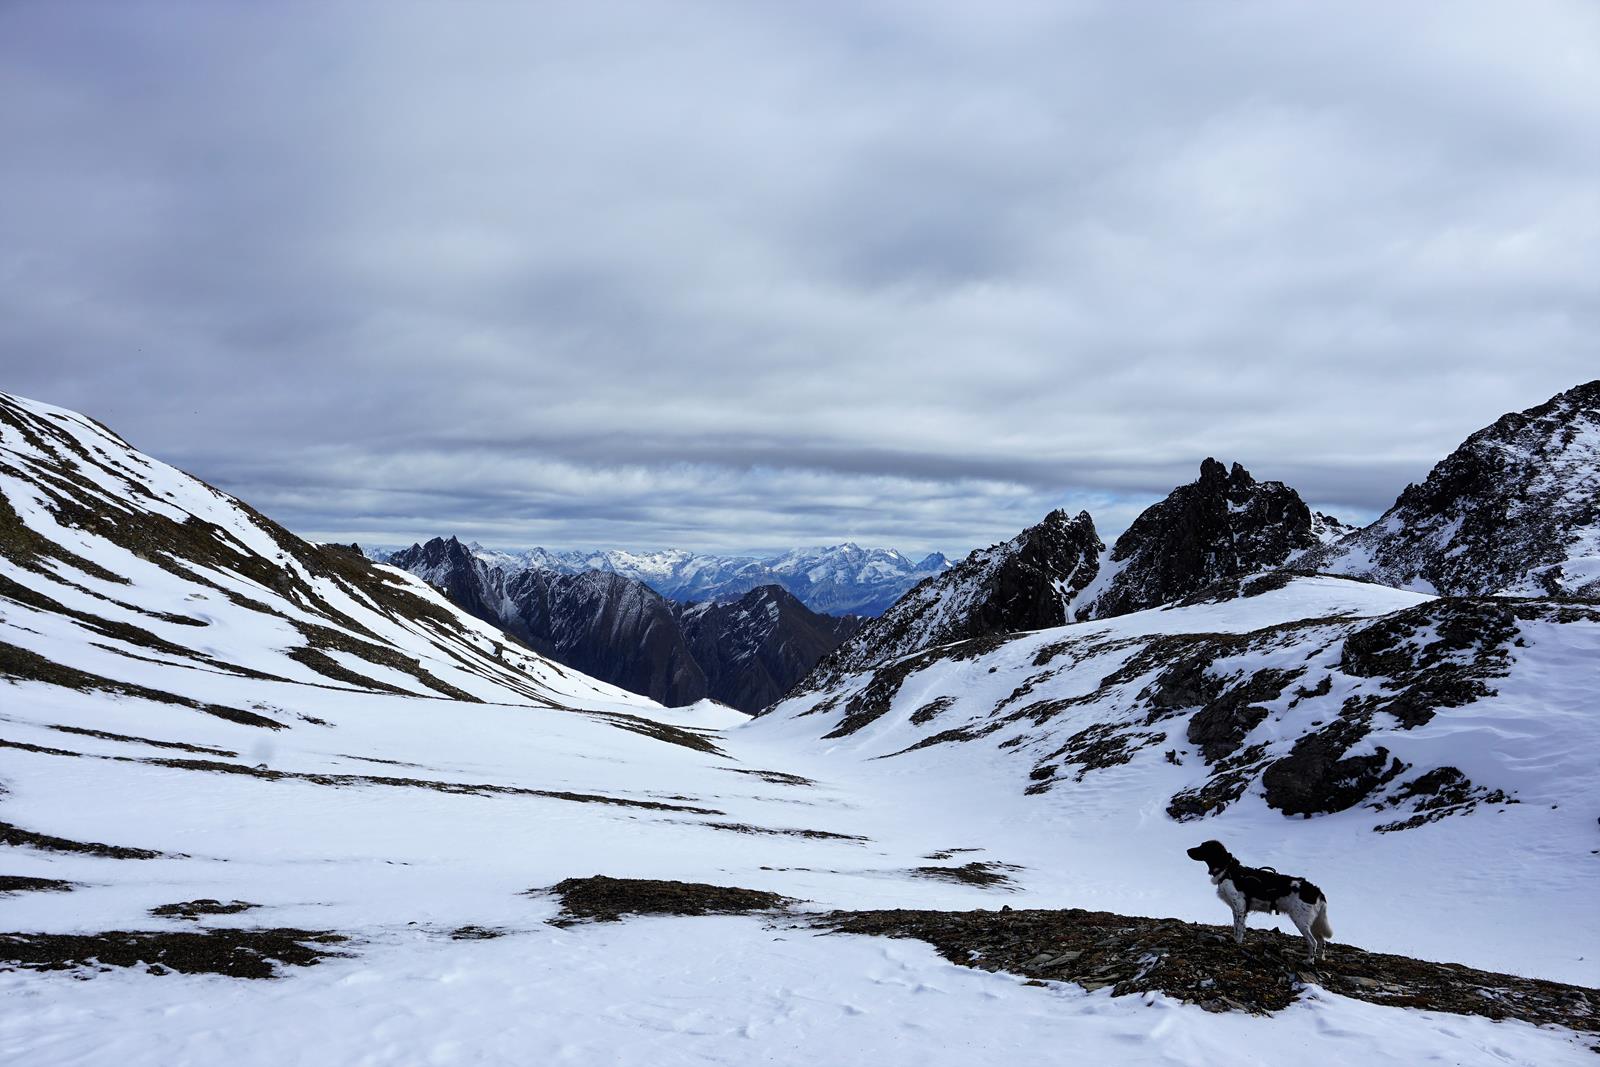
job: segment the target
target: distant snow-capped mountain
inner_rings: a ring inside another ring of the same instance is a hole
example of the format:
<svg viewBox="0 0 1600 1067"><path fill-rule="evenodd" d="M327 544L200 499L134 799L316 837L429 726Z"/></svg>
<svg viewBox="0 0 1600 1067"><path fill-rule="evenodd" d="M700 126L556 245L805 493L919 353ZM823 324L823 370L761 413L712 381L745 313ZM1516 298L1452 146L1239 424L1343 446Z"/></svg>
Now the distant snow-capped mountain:
<svg viewBox="0 0 1600 1067"><path fill-rule="evenodd" d="M1062 625L1072 620L1068 609L1074 597L1095 577L1104 546L1087 511L1071 519L1064 510L1054 511L1039 523L1005 542L975 551L955 566L925 579L825 660L804 683L809 688L822 687L849 673L858 672L918 650L958 640Z"/></svg>
<svg viewBox="0 0 1600 1067"><path fill-rule="evenodd" d="M534 564L542 550L519 554L498 553L451 538L436 538L388 555L388 562L431 583L461 609L510 633L536 651L584 673L672 706L686 706L707 696L751 713L776 700L859 626L859 617L835 618L812 611L775 583L757 587L729 601L674 602L647 583L619 569L573 566L571 559L544 552L564 569ZM598 561L600 554L590 554L579 562Z"/></svg>
<svg viewBox="0 0 1600 1067"><path fill-rule="evenodd" d="M1422 483L1408 486L1388 511L1371 525L1306 559L1307 566L1402 587L1451 595L1600 596L1600 384L1599 380L1575 387L1536 407L1507 415L1475 433L1433 469Z"/></svg>
<svg viewBox="0 0 1600 1067"><path fill-rule="evenodd" d="M831 615L878 615L925 577L944 571L950 564L942 554L932 553L916 562L894 549L864 548L851 542L823 548L795 549L775 557L725 556L671 549L649 552L618 550L550 550L538 547L520 551L496 550L471 542L465 546L477 559L505 571L539 570L560 574L576 574L591 570L615 573L644 583L665 597L676 602L734 601L750 590L767 585L779 585L813 611ZM387 562L394 552L375 552L374 558Z"/></svg>

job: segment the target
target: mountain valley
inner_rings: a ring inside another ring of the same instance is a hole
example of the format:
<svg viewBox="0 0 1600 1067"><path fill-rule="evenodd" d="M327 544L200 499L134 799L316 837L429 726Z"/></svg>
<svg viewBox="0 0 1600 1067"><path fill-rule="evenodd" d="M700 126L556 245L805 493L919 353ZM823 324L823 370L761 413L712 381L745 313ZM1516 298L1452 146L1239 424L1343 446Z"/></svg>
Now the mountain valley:
<svg viewBox="0 0 1600 1067"><path fill-rule="evenodd" d="M823 1062L966 1063L976 1054L1140 1056L1172 1062L1270 1062L1315 1046L1314 1061L1589 1063L1600 1026L1600 928L1593 913L1600 726L1592 701L1600 644L1599 571L1600 383L1589 383L1479 431L1372 526L1342 530L1286 486L1212 460L1106 546L1089 515L1061 512L961 561L886 564L902 589L865 618L820 613L873 604L865 555L842 572L795 561L806 595L761 573L695 578L681 560L669 594L643 578L644 563L519 565L450 537L374 563L353 547L307 543L246 504L142 452L85 414L0 394L0 931L0 1032L17 1060L277 1062L276 1034L311 1026L330 1062L690 1063L787 1047ZM1221 839L1249 861L1308 876L1328 893L1336 935L1327 964L1315 969L1259 915L1242 950L1225 937L1226 910L1185 847Z"/></svg>

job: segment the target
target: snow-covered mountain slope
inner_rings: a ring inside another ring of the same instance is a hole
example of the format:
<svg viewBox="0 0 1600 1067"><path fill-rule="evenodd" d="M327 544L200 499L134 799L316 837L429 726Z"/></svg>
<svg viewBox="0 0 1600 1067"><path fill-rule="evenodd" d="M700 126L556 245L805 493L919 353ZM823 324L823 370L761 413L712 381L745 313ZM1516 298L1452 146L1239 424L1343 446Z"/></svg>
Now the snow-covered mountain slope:
<svg viewBox="0 0 1600 1067"><path fill-rule="evenodd" d="M258 706L227 681L278 682L307 688L308 695L335 689L564 706L576 697L625 704L648 703L541 659L452 607L425 584L399 571L371 564L351 548L306 543L237 500L136 450L99 423L63 409L0 394L0 648L7 677L48 680L92 692L138 692L272 731L295 723L313 699ZM233 693L227 700L193 697L200 691Z"/></svg>
<svg viewBox="0 0 1600 1067"><path fill-rule="evenodd" d="M1070 620L1068 604L1095 577L1104 548L1086 511L1073 518L1059 509L1010 540L975 552L947 571L922 581L879 617L870 621L851 639L822 661L801 685L804 690L824 689L843 677L926 648L968 638L1062 625Z"/></svg>
<svg viewBox="0 0 1600 1067"><path fill-rule="evenodd" d="M571 1062L646 1065L731 1062L963 1065L998 1048L1027 1061L1073 1053L1109 1062L1181 1064L1374 1061L1563 1064L1593 1059L1570 1031L1356 1001L1306 981L1298 1002L1271 1018L1208 1012L1157 993L1130 997L966 968L921 943L822 933L799 920L830 908L980 909L1081 906L1218 923L1222 907L1182 847L1220 835L1249 859L1310 875L1329 891L1340 942L1595 985L1597 934L1570 846L1592 829L1592 717L1568 723L1586 679L1555 653L1589 623L1518 619L1499 696L1436 715L1411 735L1454 727L1461 754L1491 731L1503 751L1460 769L1523 800L1380 835L1364 810L1287 820L1248 794L1197 825L1166 816L1168 797L1200 768L1135 758L1029 795L1029 759L993 736L877 759L928 726L888 714L823 746L814 742L835 712L745 718L711 702L669 710L542 660L453 608L417 579L296 540L237 502L139 453L80 415L10 400L1 415L0 644L0 956L89 934L118 950L56 971L0 968L0 1045L15 1063L125 1065ZM931 663L890 698L903 711L919 678L958 685L971 704L941 713L974 717L992 690L1025 682L1051 637L1135 641L1198 631L1213 638L1347 613L1331 627L1433 603L1421 596L1324 578L1246 597L999 640L987 657ZM795 898L796 920L776 926L759 916L631 919L619 924L556 927L555 882L594 873L744 886ZM183 971L181 959L124 967L132 930L175 947L282 931L344 936L317 966L280 966L272 983ZM1370 697L1368 668L1419 642L1370 640L1350 683ZM1137 650L1080 649L1089 673ZM1371 741L1404 750L1378 709ZM986 884L962 876L972 863L1010 880ZM1538 722L1518 717L1531 691L1546 708ZM1077 686L1066 670L1038 688Z"/></svg>
<svg viewBox="0 0 1600 1067"><path fill-rule="evenodd" d="M893 549L864 548L849 542L825 548L796 549L772 558L712 555L672 549L650 552L529 549L511 552L486 548L473 541L466 546L477 558L508 573L531 569L571 575L594 569L618 574L640 581L676 602L730 601L764 585L780 585L814 612L832 615L877 615L923 578L944 571L949 562L937 552L915 562ZM375 557L386 562L396 553L382 552Z"/></svg>
<svg viewBox="0 0 1600 1067"><path fill-rule="evenodd" d="M1323 871L1343 881L1364 853L1428 856L1428 874L1402 888L1420 912L1435 892L1456 923L1469 910L1487 925L1543 923L1531 915L1545 907L1558 916L1542 936L1552 952L1571 921L1570 903L1592 883L1600 793L1600 719L1593 714L1593 665L1600 654L1600 608L1536 600L1437 599L1334 577L1268 582L1240 596L1005 637L980 638L926 650L780 703L748 728L769 738L820 740L831 754L902 766L901 777L974 787L976 768L987 766L1017 794L1030 794L1069 823L1060 864L1129 868L1117 852L1219 836L1286 859L1282 869ZM1541 873L1514 896L1485 901L1485 862ZM1581 940L1600 934L1600 922L1583 918ZM1362 891L1393 895L1397 888L1372 882Z"/></svg>
<svg viewBox="0 0 1600 1067"><path fill-rule="evenodd" d="M793 550L764 563L778 582L813 610L827 614L876 616L888 608L907 590L926 577L942 572L950 565L944 555L934 552L915 562L894 549L867 548L848 542L826 548Z"/></svg>
<svg viewBox="0 0 1600 1067"><path fill-rule="evenodd" d="M497 626L543 655L584 673L671 706L688 705L709 695L706 677L683 636L671 603L646 584L613 572L594 570L560 573L538 568L504 569L454 539L437 538L390 555L390 563L439 588L452 602L475 617Z"/></svg>
<svg viewBox="0 0 1600 1067"><path fill-rule="evenodd" d="M1403 587L1455 595L1560 595L1600 598L1600 383L1600 379L1574 388L1526 411L1508 414L1473 435L1433 469L1422 483L1408 486L1382 518L1330 548L1307 557L1305 565Z"/></svg>
<svg viewBox="0 0 1600 1067"><path fill-rule="evenodd" d="M823 658L859 629L863 620L857 616L838 618L813 612L780 586L768 585L752 590L733 602L708 601L679 606L675 612L691 652L706 677L709 697L752 714L781 698Z"/></svg>
<svg viewBox="0 0 1600 1067"><path fill-rule="evenodd" d="M1311 512L1293 489L1277 481L1258 482L1237 462L1230 469L1207 457L1195 482L1175 488L1169 495L1140 514L1106 554L1095 580L1081 592L1073 608L1078 619L1111 617L1175 601L1216 582L1276 567L1320 543ZM1320 529L1330 530L1326 516Z"/></svg>

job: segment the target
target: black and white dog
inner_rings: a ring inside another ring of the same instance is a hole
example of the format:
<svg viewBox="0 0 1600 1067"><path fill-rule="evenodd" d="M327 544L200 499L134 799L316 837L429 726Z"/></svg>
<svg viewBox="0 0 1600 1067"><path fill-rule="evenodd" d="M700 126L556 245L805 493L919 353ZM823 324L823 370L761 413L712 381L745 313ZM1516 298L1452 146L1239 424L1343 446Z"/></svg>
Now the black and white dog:
<svg viewBox="0 0 1600 1067"><path fill-rule="evenodd" d="M1310 962L1317 962L1333 932L1327 917L1327 899L1319 888L1305 879L1283 875L1270 868L1246 868L1217 840L1209 840L1187 851L1188 857L1205 863L1219 896L1232 910L1234 940L1243 945L1247 913L1251 911L1285 913L1306 940Z"/></svg>

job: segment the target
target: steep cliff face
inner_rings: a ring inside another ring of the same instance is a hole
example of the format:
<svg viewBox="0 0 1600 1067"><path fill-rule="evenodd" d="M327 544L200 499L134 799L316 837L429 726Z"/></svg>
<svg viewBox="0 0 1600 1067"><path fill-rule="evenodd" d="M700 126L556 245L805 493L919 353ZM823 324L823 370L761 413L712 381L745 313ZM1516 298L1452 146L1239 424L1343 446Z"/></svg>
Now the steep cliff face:
<svg viewBox="0 0 1600 1067"><path fill-rule="evenodd" d="M1306 560L1308 565L1387 584L1450 595L1600 596L1600 380L1569 390L1534 408L1506 415L1476 433L1431 470L1424 482L1408 486L1379 521Z"/></svg>
<svg viewBox="0 0 1600 1067"><path fill-rule="evenodd" d="M455 538L437 538L393 554L388 562L437 586L459 607L499 627L538 652L579 671L671 706L687 705L708 695L707 683L679 629L671 603L643 583L613 572L591 571L567 575L538 569L508 571L485 562Z"/></svg>
<svg viewBox="0 0 1600 1067"><path fill-rule="evenodd" d="M1073 598L1094 579L1104 547L1087 512L1071 517L1060 509L1010 540L975 552L943 573L924 580L832 654L803 683L804 690L822 689L843 675L860 671L932 646L965 639L1061 625L1069 621L1068 607Z"/></svg>
<svg viewBox="0 0 1600 1067"><path fill-rule="evenodd" d="M705 673L709 695L720 702L753 713L780 699L823 658L858 629L864 620L856 616L836 617L815 613L779 585L767 585L751 591L734 603L708 602L679 606L676 613L694 659Z"/></svg>
<svg viewBox="0 0 1600 1067"><path fill-rule="evenodd" d="M1321 543L1311 512L1295 490L1277 481L1258 482L1237 462L1230 469L1212 458L1204 460L1197 481L1174 489L1166 498L1142 512L1116 542L1093 584L1073 607L1077 619L1108 618L1176 601L1220 580L1273 568Z"/></svg>

